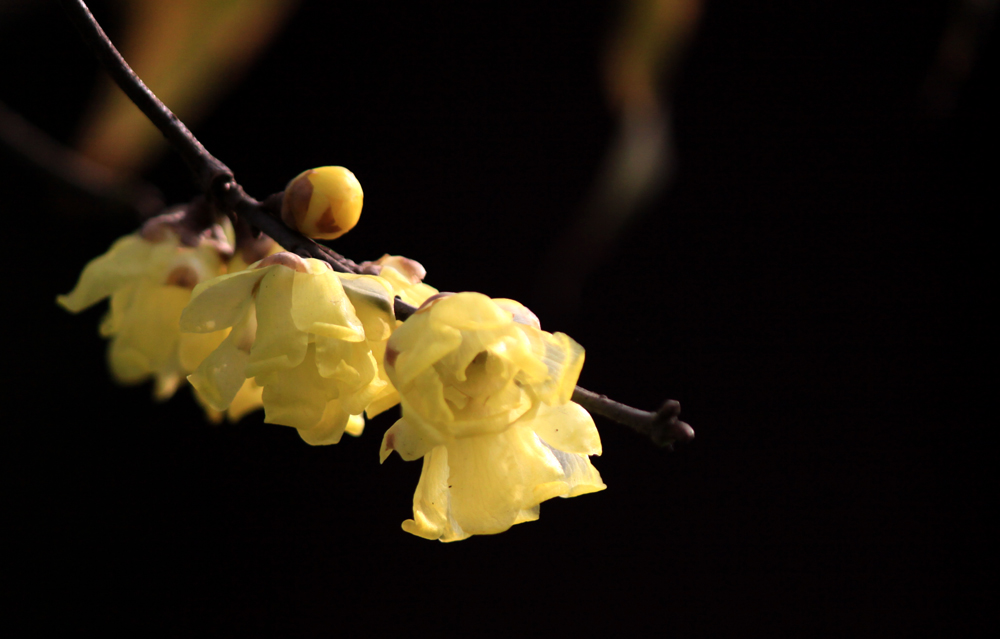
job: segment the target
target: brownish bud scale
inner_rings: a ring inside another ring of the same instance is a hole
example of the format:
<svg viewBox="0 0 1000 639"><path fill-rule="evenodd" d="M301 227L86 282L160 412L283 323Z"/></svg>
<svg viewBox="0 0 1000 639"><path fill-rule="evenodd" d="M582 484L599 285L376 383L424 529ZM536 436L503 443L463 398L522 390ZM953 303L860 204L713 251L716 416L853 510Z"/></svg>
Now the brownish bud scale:
<svg viewBox="0 0 1000 639"><path fill-rule="evenodd" d="M455 295L455 292L440 292L429 297L422 303L414 313L415 314L425 312L438 301L444 298Z"/></svg>
<svg viewBox="0 0 1000 639"><path fill-rule="evenodd" d="M304 260L299 256L289 252L281 252L266 257L257 264L256 269L263 268L277 264L284 266L298 272L305 273L309 271Z"/></svg>
<svg viewBox="0 0 1000 639"><path fill-rule="evenodd" d="M183 265L179 265L170 271L166 279L165 284L169 286L176 286L188 289L193 289L199 282L199 278L197 273L193 268Z"/></svg>
<svg viewBox="0 0 1000 639"><path fill-rule="evenodd" d="M305 171L289 182L282 197L281 216L285 224L306 236L317 239L336 239L357 225L363 203L363 192L360 184L352 172L341 166L327 166Z"/></svg>

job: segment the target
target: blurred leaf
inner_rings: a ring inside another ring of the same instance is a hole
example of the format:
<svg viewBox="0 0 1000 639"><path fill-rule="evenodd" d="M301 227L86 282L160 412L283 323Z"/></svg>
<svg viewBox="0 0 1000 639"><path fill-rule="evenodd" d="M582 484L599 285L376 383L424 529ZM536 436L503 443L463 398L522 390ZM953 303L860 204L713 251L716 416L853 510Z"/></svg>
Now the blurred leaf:
<svg viewBox="0 0 1000 639"><path fill-rule="evenodd" d="M190 124L205 112L239 77L253 57L278 31L299 0L135 0L123 3L126 14L123 34L116 43L125 58L144 81L181 119ZM78 145L83 154L125 174L133 174L143 168L165 145L162 137L123 93L107 81L101 89L91 109L83 120Z"/></svg>

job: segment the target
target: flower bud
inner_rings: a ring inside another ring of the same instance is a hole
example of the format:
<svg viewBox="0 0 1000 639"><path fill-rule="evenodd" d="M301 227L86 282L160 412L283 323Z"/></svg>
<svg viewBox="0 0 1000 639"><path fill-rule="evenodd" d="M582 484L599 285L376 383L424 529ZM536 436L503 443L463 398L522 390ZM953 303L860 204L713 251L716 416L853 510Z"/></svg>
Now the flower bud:
<svg viewBox="0 0 1000 639"><path fill-rule="evenodd" d="M354 227L359 219L363 203L363 192L360 184L352 172L341 166L327 166L305 171L288 183L282 201L281 216L286 225L297 230L308 237L319 239L336 239Z"/></svg>

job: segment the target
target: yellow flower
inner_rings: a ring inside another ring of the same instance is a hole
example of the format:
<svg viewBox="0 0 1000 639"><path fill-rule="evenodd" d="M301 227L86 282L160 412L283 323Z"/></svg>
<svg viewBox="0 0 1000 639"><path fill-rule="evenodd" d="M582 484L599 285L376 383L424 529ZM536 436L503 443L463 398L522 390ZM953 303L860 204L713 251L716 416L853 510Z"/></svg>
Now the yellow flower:
<svg viewBox="0 0 1000 639"><path fill-rule="evenodd" d="M137 384L151 377L155 379L154 395L158 399L170 398L186 375L225 338L225 333L213 332L200 335L181 335L178 324L181 313L191 296L191 291L198 283L215 277L226 268L219 251L228 248L218 228L184 243L171 226L178 218L177 214L151 219L140 232L119 238L105 254L91 261L84 269L75 288L67 295L57 296L57 302L71 312L77 313L110 296L110 309L100 327L100 334L111 339L108 355L110 369L119 384Z"/></svg>
<svg viewBox="0 0 1000 639"><path fill-rule="evenodd" d="M203 333L233 327L228 336L188 378L207 404L217 411L227 410L250 377L261 387L266 422L295 427L304 440L312 445L338 443L344 431L359 435L364 425L361 415L371 400L387 385L377 376L377 364L366 339L365 323L359 318L338 276L323 261L301 258L289 253L278 253L256 263L247 270L222 276L198 286L181 318L181 331ZM351 285L387 305L392 298L389 287L372 276L360 276L361 283ZM364 315L373 331L381 320L374 314Z"/></svg>
<svg viewBox="0 0 1000 639"><path fill-rule="evenodd" d="M600 438L590 415L580 406L569 401L583 363L583 348L566 335L541 331L536 317L526 308L511 300L493 300L476 292L433 297L390 337L386 353L386 371L402 397L403 416L385 434L380 455L383 462L394 449L404 460L425 459L414 500L414 518L403 523L404 531L430 539L457 541L475 534L497 534L518 523L537 519L540 502L559 496L570 497L602 490L606 487L587 456L601 454Z"/></svg>

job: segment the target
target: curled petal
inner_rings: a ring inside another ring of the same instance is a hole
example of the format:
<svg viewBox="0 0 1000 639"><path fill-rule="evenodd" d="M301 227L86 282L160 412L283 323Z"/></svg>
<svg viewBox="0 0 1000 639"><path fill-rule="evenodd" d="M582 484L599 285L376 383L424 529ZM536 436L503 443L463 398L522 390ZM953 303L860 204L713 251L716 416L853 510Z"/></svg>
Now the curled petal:
<svg viewBox="0 0 1000 639"><path fill-rule="evenodd" d="M386 367L395 371L389 375L397 388L407 387L416 376L426 370L449 353L457 349L462 344L462 332L452 327L431 321L430 315L419 314L411 317L393 334L386 352Z"/></svg>
<svg viewBox="0 0 1000 639"><path fill-rule="evenodd" d="M324 414L330 401L337 398L338 391L335 383L318 375L316 368L314 348L310 347L299 365L294 368L275 371L257 377L257 382L264 387L262 398L265 410L265 422L289 426L306 431L312 429L324 419ZM343 416L343 423L346 427L346 412Z"/></svg>
<svg viewBox="0 0 1000 639"><path fill-rule="evenodd" d="M191 300L181 316L180 331L198 333L211 332L232 326L245 316L247 307L252 304L253 291L269 271L269 269L245 270L223 275L197 285L191 294Z"/></svg>
<svg viewBox="0 0 1000 639"><path fill-rule="evenodd" d="M340 281L330 269L317 260L311 259L306 260L308 272L294 272L290 304L292 322L299 331L352 342L364 341L365 337L362 325L345 293Z"/></svg>
<svg viewBox="0 0 1000 639"><path fill-rule="evenodd" d="M436 435L432 429L423 428L417 423L408 422L405 418L401 418L385 433L380 452L380 463L384 462L391 452L396 451L404 461L412 461L422 457L435 447L444 442Z"/></svg>
<svg viewBox="0 0 1000 639"><path fill-rule="evenodd" d="M519 423L535 432L541 440L553 448L558 450L581 455L602 455L602 446L600 437L593 419L589 413L579 405L573 402L554 406L540 405L535 415L529 420L526 415Z"/></svg>
<svg viewBox="0 0 1000 639"><path fill-rule="evenodd" d="M57 296L57 302L69 311L76 313L109 296L132 280L143 275L148 270L148 259L154 247L153 243L147 241L136 235L128 235L117 240L105 254L94 259L84 268L74 289L69 294Z"/></svg>
<svg viewBox="0 0 1000 639"><path fill-rule="evenodd" d="M448 452L444 446L438 446L424 456L423 468L413 500L414 519L404 521L402 525L403 530L411 534L431 540L438 539L442 541L455 541L467 538L472 535L464 532L456 522L452 522L448 514L449 498L448 479L449 475Z"/></svg>
<svg viewBox="0 0 1000 639"><path fill-rule="evenodd" d="M430 307L429 313L435 322L447 325L459 330L468 331L474 331L496 329L512 323L512 314L493 303L489 297L479 293L466 293L445 298Z"/></svg>
<svg viewBox="0 0 1000 639"><path fill-rule="evenodd" d="M230 328L219 331L208 333L181 333L179 337L179 345L178 356L181 367L186 371L194 371L222 342L230 332Z"/></svg>
<svg viewBox="0 0 1000 639"><path fill-rule="evenodd" d="M331 400L326 406L319 421L310 428L298 428L298 432L303 441L313 446L338 444L350 423L353 416L346 412L337 400ZM356 422L352 428L358 429ZM363 428L363 421L361 427Z"/></svg>
<svg viewBox="0 0 1000 639"><path fill-rule="evenodd" d="M176 328L181 313L189 297L189 291L175 287L165 287L144 280L137 287L132 298L129 311L114 337L109 352L109 363L116 378L122 383L135 383L143 380L156 371L162 371L167 374L179 374L179 364L176 359L179 334Z"/></svg>
<svg viewBox="0 0 1000 639"><path fill-rule="evenodd" d="M219 347L207 356L192 374L188 376L188 380L208 406L217 411L224 411L229 408L247 381L246 369L249 361L249 350L253 340L256 325L252 306L222 342Z"/></svg>
<svg viewBox="0 0 1000 639"><path fill-rule="evenodd" d="M362 323L366 339L370 341L382 341L388 339L395 324L393 288L382 278L366 275L339 274L340 279L346 294L354 308L355 313Z"/></svg>

